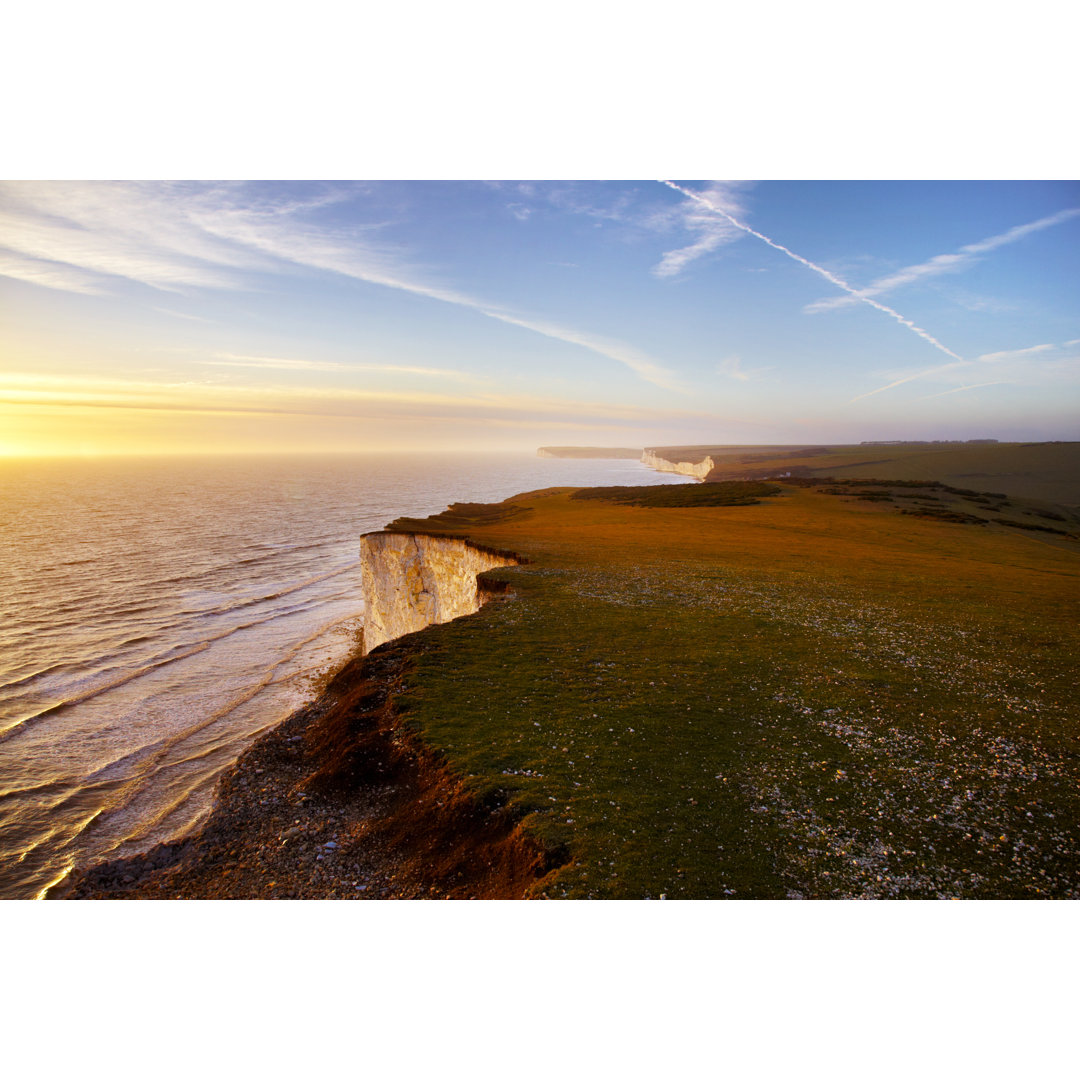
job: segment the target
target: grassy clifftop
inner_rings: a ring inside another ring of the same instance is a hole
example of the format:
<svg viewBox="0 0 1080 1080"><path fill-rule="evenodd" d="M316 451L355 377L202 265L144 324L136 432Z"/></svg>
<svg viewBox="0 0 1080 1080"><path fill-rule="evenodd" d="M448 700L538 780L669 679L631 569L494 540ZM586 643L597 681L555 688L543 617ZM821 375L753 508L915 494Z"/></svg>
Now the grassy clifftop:
<svg viewBox="0 0 1080 1080"><path fill-rule="evenodd" d="M877 478L896 480L936 480L960 487L1003 492L1011 496L1046 500L1080 506L1080 443L1059 443L933 444L810 446L691 446L654 448L654 452L667 460L698 462L710 455L716 465L707 479L717 481L764 477L786 473L810 477Z"/></svg>
<svg viewBox="0 0 1080 1080"><path fill-rule="evenodd" d="M1070 514L1049 523L1060 535L995 524L990 508L968 499L982 525L949 520L939 505L931 516L900 512L908 503L858 498L858 487L827 490L790 484L747 505L636 505L559 488L517 496L489 513L472 507L414 524L523 554L530 565L490 573L513 588L517 598L412 637L410 671L392 700L398 716L490 808L502 806L562 861L532 891L552 897L1039 897L1080 895L1080 730L1074 690L1080 642L1080 546Z"/></svg>

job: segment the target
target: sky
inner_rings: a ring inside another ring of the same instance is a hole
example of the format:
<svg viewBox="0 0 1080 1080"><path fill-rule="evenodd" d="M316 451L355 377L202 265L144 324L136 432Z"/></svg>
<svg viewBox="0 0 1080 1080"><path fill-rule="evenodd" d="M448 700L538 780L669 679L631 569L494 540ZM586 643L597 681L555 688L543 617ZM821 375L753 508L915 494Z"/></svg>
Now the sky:
<svg viewBox="0 0 1080 1080"><path fill-rule="evenodd" d="M531 451L542 445L644 446L701 443L844 443L875 439L1078 439L1080 431L1080 184L1064 181L733 182L675 179L632 181L195 182L13 181L0 183L0 456L405 450Z"/></svg>

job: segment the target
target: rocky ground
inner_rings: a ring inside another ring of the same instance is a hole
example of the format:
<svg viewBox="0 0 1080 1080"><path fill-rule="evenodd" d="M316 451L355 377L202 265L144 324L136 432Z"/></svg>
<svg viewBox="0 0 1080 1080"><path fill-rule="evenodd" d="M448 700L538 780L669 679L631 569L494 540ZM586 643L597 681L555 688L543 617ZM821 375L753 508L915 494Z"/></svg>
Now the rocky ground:
<svg viewBox="0 0 1080 1080"><path fill-rule="evenodd" d="M386 699L408 667L408 648L396 648L346 667L323 697L253 743L220 782L214 810L203 828L190 838L158 846L142 855L100 864L73 875L61 899L364 899L515 898L544 871L544 854L515 834L513 822L495 810L477 806L445 772L423 760L423 750L411 748L390 717L392 751L386 739L368 739L362 779L326 767L335 727L375 733L379 718L387 718Z"/></svg>
<svg viewBox="0 0 1080 1080"><path fill-rule="evenodd" d="M403 898L429 894L422 882L404 879L402 861L386 851L354 842L366 822L383 811L394 790L370 790L361 798L308 793L302 783L311 770L305 759L304 734L313 716L305 709L253 746L220 784L215 812L204 829L194 838L158 846L143 855L101 864L88 870L71 887L70 898L239 899L243 898L330 899Z"/></svg>

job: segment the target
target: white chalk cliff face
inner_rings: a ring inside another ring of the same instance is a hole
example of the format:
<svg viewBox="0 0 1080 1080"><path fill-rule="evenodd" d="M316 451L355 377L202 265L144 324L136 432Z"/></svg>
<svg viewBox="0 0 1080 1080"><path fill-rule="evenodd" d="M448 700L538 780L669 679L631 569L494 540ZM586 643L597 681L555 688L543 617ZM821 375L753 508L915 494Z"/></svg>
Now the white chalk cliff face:
<svg viewBox="0 0 1080 1080"><path fill-rule="evenodd" d="M708 455L700 463L684 462L673 462L658 456L650 450L646 449L642 452L641 462L658 471L689 475L703 480L715 466L714 460Z"/></svg>
<svg viewBox="0 0 1080 1080"><path fill-rule="evenodd" d="M477 575L488 569L518 564L519 560L480 549L463 540L401 533L374 533L361 537L360 566L365 601L364 644L365 653L388 641L423 628L476 612L487 598L478 584Z"/></svg>

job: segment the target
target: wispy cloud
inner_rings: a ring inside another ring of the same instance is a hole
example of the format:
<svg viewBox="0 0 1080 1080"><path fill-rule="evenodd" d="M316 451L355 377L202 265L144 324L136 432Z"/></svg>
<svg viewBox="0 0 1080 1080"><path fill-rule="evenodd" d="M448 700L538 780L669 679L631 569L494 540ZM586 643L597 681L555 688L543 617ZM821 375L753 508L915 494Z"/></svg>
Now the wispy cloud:
<svg viewBox="0 0 1080 1080"><path fill-rule="evenodd" d="M221 242L192 223L193 208L221 200L224 191L216 187L192 188L182 185L115 184L70 182L40 183L17 181L0 185L0 245L25 258L59 263L99 276L99 288L109 279L124 278L166 291L177 291L186 287L235 288L241 284L234 271L266 263L254 254ZM69 286L57 279L50 287L65 289Z"/></svg>
<svg viewBox="0 0 1080 1080"><path fill-rule="evenodd" d="M890 316L937 349L958 361L963 361L960 356L948 348L926 331L893 309L869 297L860 295L858 291L838 276L798 254L738 220L726 210L713 204L701 194L686 189L670 181L664 179L661 183L706 207L714 213L721 215L737 228L755 237L815 272L850 295Z"/></svg>
<svg viewBox="0 0 1080 1080"><path fill-rule="evenodd" d="M0 275L48 288L89 295L100 295L103 291L96 283L94 277L66 264L27 256L11 251L0 250Z"/></svg>
<svg viewBox="0 0 1080 1080"><path fill-rule="evenodd" d="M672 372L647 355L624 344L607 340L594 335L502 309L498 306L453 289L427 283L415 276L407 266L396 264L389 254L359 247L354 243L347 246L326 235L300 233L263 221L257 226L240 214L228 219L215 221L211 227L218 235L257 247L262 251L279 258L473 310L489 318L520 327L585 349L626 366L647 381L667 389L682 390Z"/></svg>
<svg viewBox="0 0 1080 1080"><path fill-rule="evenodd" d="M717 370L721 374L738 381L749 381L751 377L749 373L742 369L742 361L739 356L733 355L722 360L719 364Z"/></svg>
<svg viewBox="0 0 1080 1080"><path fill-rule="evenodd" d="M300 371L339 371L348 370L348 365L339 362L237 355L226 353L218 353L211 359L193 361L201 365L269 369Z"/></svg>
<svg viewBox="0 0 1080 1080"><path fill-rule="evenodd" d="M844 307L926 278L952 273L957 273L975 264L980 256L1004 246L1018 241L1034 233L1068 221L1080 214L1080 208L1069 208L1029 223L1012 228L1003 233L961 247L957 252L937 255L922 263L909 266L874 281L868 287L856 290L853 295L822 299L805 306L804 311L812 313Z"/></svg>
<svg viewBox="0 0 1080 1080"><path fill-rule="evenodd" d="M188 313L180 312L168 308L155 307L154 310L162 314L181 319L203 323L212 324L214 320L204 317Z"/></svg>
<svg viewBox="0 0 1080 1080"><path fill-rule="evenodd" d="M705 207L693 201L680 207L681 226L697 235L697 239L691 244L666 252L651 272L658 277L672 277L678 275L692 262L739 238L740 232L732 217L727 220L718 216L715 210L721 208L726 215L743 213L744 209L737 197L743 184L712 182L704 189L710 203Z"/></svg>
<svg viewBox="0 0 1080 1080"><path fill-rule="evenodd" d="M553 339L584 348L596 354L625 365L645 380L666 389L682 390L673 373L651 357L625 344L610 341L591 334L504 310L498 306L454 290L432 285L416 279L404 268L391 266L386 258L373 258L370 252L356 252L324 237L305 236L265 227L256 233L246 221L230 228L220 225L215 226L223 235L259 246L262 250L281 258L473 310L489 318L526 329Z"/></svg>
<svg viewBox="0 0 1080 1080"><path fill-rule="evenodd" d="M321 206L350 197L350 192L326 192L313 199L276 202L254 199L239 185L200 185L13 182L0 185L0 251L0 272L52 288L81 292L106 291L109 282L122 278L166 292L197 288L248 289L251 273L304 269L328 272L468 309L490 318L577 346L626 366L644 380L666 389L681 389L673 373L653 358L628 345L538 319L426 280L399 249L374 238L380 222L334 230L312 224L304 215Z"/></svg>
<svg viewBox="0 0 1080 1080"><path fill-rule="evenodd" d="M415 375L473 382L483 381L480 376L473 373L449 369L423 367L419 366L386 364L362 364L349 365L350 370L361 372L378 372Z"/></svg>
<svg viewBox="0 0 1080 1080"><path fill-rule="evenodd" d="M353 363L241 355L226 353L216 353L213 358L193 361L201 365L279 370L304 372L317 371L340 372L374 372L399 374L467 381L482 381L472 373L448 369L418 366L393 364Z"/></svg>
<svg viewBox="0 0 1080 1080"><path fill-rule="evenodd" d="M485 315L503 322L519 326L560 341L580 346L602 356L615 360L631 369L646 381L661 387L683 393L688 392L670 370L666 369L644 353L629 346L570 329L531 319L525 319L495 310L481 309Z"/></svg>
<svg viewBox="0 0 1080 1080"><path fill-rule="evenodd" d="M584 186L576 181L566 183L546 184L538 190L534 184L520 185L518 189L521 195L531 198L538 197L556 210L592 218L596 223L609 222L619 224L637 224L636 215L633 209L635 198L630 192L620 191L605 200L591 184Z"/></svg>
<svg viewBox="0 0 1080 1080"><path fill-rule="evenodd" d="M223 385L190 381L157 381L121 378L52 376L26 372L0 372L0 403L11 406L62 408L109 409L199 413L224 413L384 419L495 422L532 422L606 425L660 423L680 425L718 419L704 412L588 402L526 395L391 390Z"/></svg>

